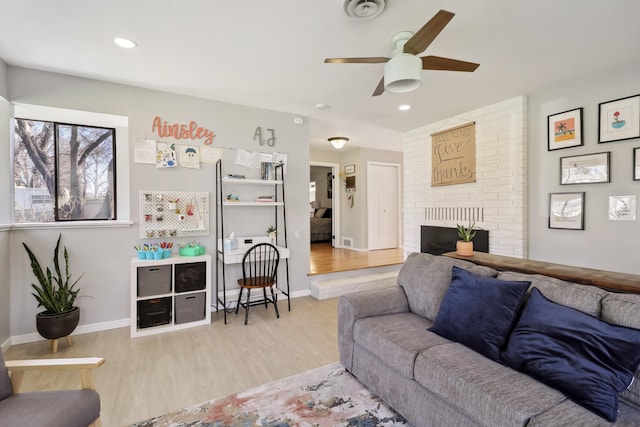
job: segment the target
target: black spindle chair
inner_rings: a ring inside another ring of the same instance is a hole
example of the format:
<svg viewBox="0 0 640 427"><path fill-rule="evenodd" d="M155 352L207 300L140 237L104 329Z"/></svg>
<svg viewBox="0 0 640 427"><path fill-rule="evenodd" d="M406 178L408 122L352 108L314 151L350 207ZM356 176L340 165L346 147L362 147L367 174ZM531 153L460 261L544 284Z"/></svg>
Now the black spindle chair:
<svg viewBox="0 0 640 427"><path fill-rule="evenodd" d="M245 309L245 326L248 322L249 309L250 305L264 304L266 310L268 307L268 303L273 303L277 318L279 318L279 313L277 305L277 297L275 296L273 288L277 281L277 270L280 258L278 249L274 245L267 243L260 243L251 247L245 254L242 262L243 278L238 280L240 291L235 312L237 315L240 305ZM262 289L264 299L252 302L250 301L252 289ZM246 297L246 301L242 303L242 295L245 288L247 292ZM266 288L269 288L271 296L267 296Z"/></svg>

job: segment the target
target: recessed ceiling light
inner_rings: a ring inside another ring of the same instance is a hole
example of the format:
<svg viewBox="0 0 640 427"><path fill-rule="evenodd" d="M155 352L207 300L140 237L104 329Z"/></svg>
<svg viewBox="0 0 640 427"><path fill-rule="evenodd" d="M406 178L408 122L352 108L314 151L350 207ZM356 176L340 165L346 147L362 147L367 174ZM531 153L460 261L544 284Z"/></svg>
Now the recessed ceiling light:
<svg viewBox="0 0 640 427"><path fill-rule="evenodd" d="M317 103L315 106L316 109L321 110L329 109L330 107L329 105L320 103Z"/></svg>
<svg viewBox="0 0 640 427"><path fill-rule="evenodd" d="M119 46L124 48L131 49L136 47L137 45L135 42L129 39L120 37L116 37L115 39L114 37L114 43Z"/></svg>
<svg viewBox="0 0 640 427"><path fill-rule="evenodd" d="M401 105L397 108L401 111L406 111L411 109L411 106L407 104L402 104L404 105Z"/></svg>

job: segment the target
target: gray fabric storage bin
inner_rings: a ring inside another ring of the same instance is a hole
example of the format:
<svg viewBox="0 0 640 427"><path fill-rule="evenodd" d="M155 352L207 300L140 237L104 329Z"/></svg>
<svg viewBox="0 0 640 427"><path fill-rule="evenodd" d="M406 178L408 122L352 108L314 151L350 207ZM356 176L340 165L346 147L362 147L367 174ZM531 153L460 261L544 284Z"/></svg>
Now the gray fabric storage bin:
<svg viewBox="0 0 640 427"><path fill-rule="evenodd" d="M138 297L142 297L166 294L171 293L172 279L172 265L151 265L149 266L141 266L137 268L137 287Z"/></svg>
<svg viewBox="0 0 640 427"><path fill-rule="evenodd" d="M206 315L205 311L206 307L205 300L205 292L195 293L175 296L175 324L187 323L202 320L204 319Z"/></svg>

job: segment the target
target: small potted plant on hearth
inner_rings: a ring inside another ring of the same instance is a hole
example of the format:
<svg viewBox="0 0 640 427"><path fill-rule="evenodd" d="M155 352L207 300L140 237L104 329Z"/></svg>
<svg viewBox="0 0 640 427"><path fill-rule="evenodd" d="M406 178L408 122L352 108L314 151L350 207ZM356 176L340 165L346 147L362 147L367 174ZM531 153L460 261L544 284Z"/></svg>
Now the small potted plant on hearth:
<svg viewBox="0 0 640 427"><path fill-rule="evenodd" d="M83 275L71 283L71 275L69 271L69 258L66 245L63 249L65 270L63 274L60 268L59 254L61 235L60 233L53 255L54 272L47 266L45 272L37 258L28 246L23 242L24 247L30 259L32 270L39 284L31 283L32 288L37 292L32 293L38 303L38 307L43 307L45 311L36 314L36 323L37 329L41 336L52 341L54 354L57 350L57 339L69 336L75 329L79 322L79 308L73 304L80 290L75 286Z"/></svg>
<svg viewBox="0 0 640 427"><path fill-rule="evenodd" d="M473 243L472 239L475 237L476 233L475 227L475 222L472 223L470 223L469 227L465 227L464 225L458 224L457 229L460 240L456 241L456 254L463 256L473 256Z"/></svg>

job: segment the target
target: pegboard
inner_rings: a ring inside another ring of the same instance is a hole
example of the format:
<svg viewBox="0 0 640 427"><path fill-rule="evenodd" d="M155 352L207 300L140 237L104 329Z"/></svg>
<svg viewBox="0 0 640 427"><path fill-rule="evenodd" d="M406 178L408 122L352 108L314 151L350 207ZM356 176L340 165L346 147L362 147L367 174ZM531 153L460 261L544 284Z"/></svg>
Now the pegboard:
<svg viewBox="0 0 640 427"><path fill-rule="evenodd" d="M146 239L172 237L180 237L203 236L209 235L209 192L159 191L139 191L139 201L140 239Z"/></svg>

